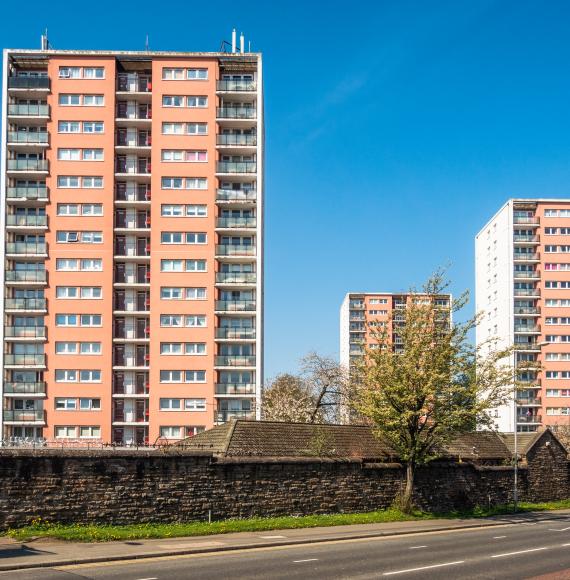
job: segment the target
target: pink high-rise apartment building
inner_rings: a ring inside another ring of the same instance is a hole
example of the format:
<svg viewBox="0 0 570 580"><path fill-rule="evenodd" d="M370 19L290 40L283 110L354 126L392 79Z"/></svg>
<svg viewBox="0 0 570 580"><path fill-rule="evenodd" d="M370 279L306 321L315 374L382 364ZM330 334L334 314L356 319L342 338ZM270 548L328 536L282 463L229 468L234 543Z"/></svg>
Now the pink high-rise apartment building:
<svg viewBox="0 0 570 580"><path fill-rule="evenodd" d="M479 345L496 337L503 346L515 344L517 349L511 362L520 382L523 386L506 406L493 410L497 425L501 431L517 431L532 432L545 427L570 426L570 200L558 199L511 199L498 211L476 236L476 307L483 317L477 329L477 341Z"/></svg>
<svg viewBox="0 0 570 580"><path fill-rule="evenodd" d="M5 50L4 55L1 188L2 284L2 436L38 438L60 441L97 441L127 444L182 438L233 417L256 417L263 372L263 106L261 54L244 52L243 48L228 53L128 52L56 50Z"/></svg>

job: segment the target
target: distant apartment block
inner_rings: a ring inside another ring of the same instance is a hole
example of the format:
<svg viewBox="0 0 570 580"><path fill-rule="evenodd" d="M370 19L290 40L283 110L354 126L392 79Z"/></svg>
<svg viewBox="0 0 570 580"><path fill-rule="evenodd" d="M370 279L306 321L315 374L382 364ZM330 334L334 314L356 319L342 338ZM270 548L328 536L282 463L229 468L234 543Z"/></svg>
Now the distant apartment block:
<svg viewBox="0 0 570 580"><path fill-rule="evenodd" d="M378 342L375 335L382 327L386 329L395 352L401 352L402 342L398 335L398 324L403 322L403 312L409 300L418 299L433 299L441 308L449 309L451 296L447 294L429 297L428 295L404 293L347 293L343 301L340 311L340 363L350 370L351 366L363 356L366 348L373 349L378 347Z"/></svg>
<svg viewBox="0 0 570 580"><path fill-rule="evenodd" d="M261 54L253 53L132 52L12 49L4 51L1 190L2 271L2 411L0 428L3 437L45 438L50 440L151 444L160 438L180 439L235 417L255 417L263 373L263 106Z"/></svg>
<svg viewBox="0 0 570 580"><path fill-rule="evenodd" d="M524 389L518 391L516 399L516 427L518 431L533 432L547 426L570 426L570 200L550 199L510 199L476 235L476 308L484 317L476 330L477 343L481 344L496 336L504 346L513 344L518 347L511 363ZM514 397L512 403L494 411L499 430L512 432L515 428L515 404Z"/></svg>

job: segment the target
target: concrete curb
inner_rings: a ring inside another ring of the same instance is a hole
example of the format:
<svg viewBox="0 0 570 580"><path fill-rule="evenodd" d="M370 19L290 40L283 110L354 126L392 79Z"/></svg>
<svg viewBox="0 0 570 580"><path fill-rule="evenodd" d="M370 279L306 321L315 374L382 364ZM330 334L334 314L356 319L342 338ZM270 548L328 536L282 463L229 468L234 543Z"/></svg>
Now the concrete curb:
<svg viewBox="0 0 570 580"><path fill-rule="evenodd" d="M435 528L423 528L398 531L375 531L367 533L357 533L336 538L326 537L320 537L301 539L286 539L280 541L228 546L217 546L189 548L183 548L176 550L151 551L137 554L80 558L64 558L53 561L5 564L0 564L0 572L42 568L48 568L82 564L94 564L104 562L136 560L173 556L224 552L242 550L253 550L261 548L321 543L383 537L403 536L417 534L426 534L444 531L450 531L514 525L518 523L524 523L523 518L511 520L481 520L456 526L445 525ZM557 519L554 514L547 519ZM332 531L336 526L331 526ZM171 540L176 538L167 538Z"/></svg>

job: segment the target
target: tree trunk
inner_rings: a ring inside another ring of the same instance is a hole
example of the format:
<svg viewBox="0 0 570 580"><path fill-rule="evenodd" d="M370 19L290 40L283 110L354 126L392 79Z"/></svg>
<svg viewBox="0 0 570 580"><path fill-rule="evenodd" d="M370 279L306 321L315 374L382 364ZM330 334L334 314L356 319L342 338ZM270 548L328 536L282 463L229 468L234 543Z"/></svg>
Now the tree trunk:
<svg viewBox="0 0 570 580"><path fill-rule="evenodd" d="M406 485L401 500L401 504L400 509L405 513L411 513L413 509L413 494L414 486L415 466L414 462L409 461L406 466Z"/></svg>

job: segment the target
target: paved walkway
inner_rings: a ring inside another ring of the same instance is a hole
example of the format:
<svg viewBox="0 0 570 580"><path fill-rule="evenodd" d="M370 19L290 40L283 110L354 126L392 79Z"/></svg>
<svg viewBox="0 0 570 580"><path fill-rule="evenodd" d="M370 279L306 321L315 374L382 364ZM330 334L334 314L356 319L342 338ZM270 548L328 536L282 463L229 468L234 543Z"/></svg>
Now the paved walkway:
<svg viewBox="0 0 570 580"><path fill-rule="evenodd" d="M478 519L431 520L298 529L238 533L166 539L139 540L99 543L75 543L41 539L24 542L18 542L6 537L0 538L0 571L73 564L123 560L232 550L360 538L409 534L516 524L567 518L570 514L570 509L550 512L537 512L525 514Z"/></svg>

